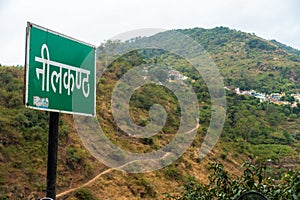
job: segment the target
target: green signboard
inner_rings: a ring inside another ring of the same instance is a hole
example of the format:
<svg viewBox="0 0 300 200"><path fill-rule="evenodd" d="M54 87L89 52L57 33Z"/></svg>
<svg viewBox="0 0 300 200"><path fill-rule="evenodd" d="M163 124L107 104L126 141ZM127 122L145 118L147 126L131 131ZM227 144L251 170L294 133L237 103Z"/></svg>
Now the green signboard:
<svg viewBox="0 0 300 200"><path fill-rule="evenodd" d="M25 105L30 108L57 112L95 116L95 69L96 65L95 56L95 46L85 43L64 35L28 22L26 40L26 62L25 101Z"/></svg>

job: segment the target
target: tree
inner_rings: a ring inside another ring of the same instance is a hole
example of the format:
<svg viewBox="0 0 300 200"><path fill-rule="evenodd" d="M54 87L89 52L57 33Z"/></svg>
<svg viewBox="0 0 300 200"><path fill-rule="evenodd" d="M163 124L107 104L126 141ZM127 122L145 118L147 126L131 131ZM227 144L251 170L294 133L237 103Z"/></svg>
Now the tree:
<svg viewBox="0 0 300 200"><path fill-rule="evenodd" d="M166 68L162 68L157 67L153 68L150 71L150 79L154 81L157 80L155 81L159 81L163 83L167 81L168 79L169 73L168 75L168 70Z"/></svg>

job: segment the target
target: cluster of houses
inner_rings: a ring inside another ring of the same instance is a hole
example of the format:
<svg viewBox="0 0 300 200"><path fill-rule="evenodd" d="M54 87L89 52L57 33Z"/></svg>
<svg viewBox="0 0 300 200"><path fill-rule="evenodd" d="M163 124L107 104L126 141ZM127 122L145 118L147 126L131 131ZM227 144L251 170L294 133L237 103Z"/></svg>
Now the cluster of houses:
<svg viewBox="0 0 300 200"><path fill-rule="evenodd" d="M300 102L300 95L299 93L295 94L292 94L289 96L293 97L294 101L284 101L282 97L286 96L285 92L281 93L274 93L268 94L256 92L255 90L243 90L245 91L240 90L240 88L231 89L227 87L224 88L227 90L232 91L238 95L244 95L251 96L257 98L262 102L268 102L273 103L279 105L290 105L293 107L297 107L298 102ZM187 80L188 78L180 73L179 71L173 70L169 70L166 78L170 81L175 80ZM144 68L142 71L144 75L143 74L143 78L145 81L148 77L148 69ZM159 81L158 85L162 85L163 84Z"/></svg>
<svg viewBox="0 0 300 200"><path fill-rule="evenodd" d="M178 71L174 70L170 70L168 73L169 77L169 80L186 80L189 78L183 75Z"/></svg>
<svg viewBox="0 0 300 200"><path fill-rule="evenodd" d="M188 78L189 77L185 76L178 71L174 70L170 70L166 73L168 73L167 78L167 80L171 81L174 80L179 80L184 81L182 80L187 80ZM143 75L143 79L146 80L148 78L149 74L149 73L148 69L144 68L142 71Z"/></svg>
<svg viewBox="0 0 300 200"><path fill-rule="evenodd" d="M234 91L237 95L245 95L252 96L259 99L261 103L262 102L268 102L273 103L279 105L292 105L290 106L295 107L297 106L297 102L300 102L300 94L291 94L292 97L294 97L295 102L284 101L280 100L287 94L283 93L274 93L268 94L256 92L255 90L247 90L243 91L239 89L241 88L235 88ZM225 87L225 89L230 90L229 88Z"/></svg>

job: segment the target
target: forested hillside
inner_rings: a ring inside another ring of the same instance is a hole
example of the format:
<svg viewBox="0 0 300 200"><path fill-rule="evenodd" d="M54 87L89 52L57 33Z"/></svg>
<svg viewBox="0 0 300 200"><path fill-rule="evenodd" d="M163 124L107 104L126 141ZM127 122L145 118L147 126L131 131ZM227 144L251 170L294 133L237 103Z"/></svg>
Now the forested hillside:
<svg viewBox="0 0 300 200"><path fill-rule="evenodd" d="M267 192L254 186L254 182L261 184L265 183L274 189L269 199L276 199L275 185L281 184L288 189L299 183L299 176L300 162L300 106L294 98L295 104L277 105L268 101L260 102L258 98L248 95L237 95L234 89L253 90L263 93L285 93L286 97L299 93L300 83L300 57L298 51L275 41L268 41L257 36L223 27L210 29L195 28L176 31L189 36L200 44L208 53L223 77L226 88L226 117L221 136L213 150L203 159L198 159L198 152L209 126L212 109L209 91L202 77L191 64L181 57L161 49L143 49L131 51L115 59L111 59L111 63L107 62L112 49L148 40L167 37L168 33L160 33L149 38L137 38L129 42L110 41L98 47L98 70L107 67L105 71L97 71L100 75L97 86L97 117L104 132L113 143L129 152L144 153L154 151L163 147L173 139L180 125L181 107L173 92L162 85L167 81L185 81L191 85L197 96L200 109L199 126L196 136L191 146L175 163L153 172L138 174L127 174L116 170L104 171L108 168L94 159L83 146L77 135L71 115L61 115L59 139L58 193L75 188L60 199L160 199L167 198L195 199L190 194L200 188L203 193L195 193L201 195L207 195L207 199L219 199L214 195L222 194L224 199L236 192L242 192L252 189ZM23 81L24 71L23 67L8 67L0 66L0 199L36 199L43 196L45 191L45 183L47 148L48 116L46 112L30 110L23 106ZM161 104L166 111L167 117L165 126L157 135L147 138L134 138L120 129L114 121L111 108L111 94L119 79L127 72L137 66L152 66L143 72L143 78L149 79L153 82L138 88L130 98L130 113L134 122L143 127L151 122L149 110L153 104ZM106 172L96 180L82 188L77 187L85 183L101 172ZM228 191L228 187L217 187L218 183L236 185L236 191ZM254 181L252 185L238 188L237 183L242 184L243 180ZM297 188L292 188L289 195L297 193ZM163 69L158 69L154 66L167 66ZM244 162L248 163L241 167Z"/></svg>
<svg viewBox="0 0 300 200"><path fill-rule="evenodd" d="M46 167L48 130L49 118L48 113L25 108L23 104L24 67L7 67L1 66L0 71L0 150L0 199L37 199L44 196L46 184ZM95 161L86 151L79 141L74 129L71 116L61 115L61 119L59 127L59 140L58 171L57 188L67 188L87 178L91 178L104 167Z"/></svg>

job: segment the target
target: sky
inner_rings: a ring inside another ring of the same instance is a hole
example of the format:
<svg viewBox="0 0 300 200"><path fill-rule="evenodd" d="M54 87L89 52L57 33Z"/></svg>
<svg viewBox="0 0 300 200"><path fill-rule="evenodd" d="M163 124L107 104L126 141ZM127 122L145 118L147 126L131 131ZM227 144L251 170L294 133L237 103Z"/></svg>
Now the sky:
<svg viewBox="0 0 300 200"><path fill-rule="evenodd" d="M223 26L255 34L266 39L273 39L298 49L300 49L300 1L296 0L176 0L80 0L0 0L0 64L9 66L14 65L24 65L25 59L25 30L28 21L75 38L98 46L103 42L119 34L126 32L144 28L176 29L200 27L205 28L213 28L217 26Z"/></svg>

